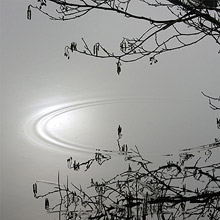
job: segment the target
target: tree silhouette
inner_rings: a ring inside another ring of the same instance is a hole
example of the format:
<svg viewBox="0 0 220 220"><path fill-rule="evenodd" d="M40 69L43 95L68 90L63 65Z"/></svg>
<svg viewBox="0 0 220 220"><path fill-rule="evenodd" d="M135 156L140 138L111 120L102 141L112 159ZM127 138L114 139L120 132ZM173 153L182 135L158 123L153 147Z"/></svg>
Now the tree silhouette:
<svg viewBox="0 0 220 220"><path fill-rule="evenodd" d="M49 213L57 213L59 220L97 219L104 220L129 219L133 220L155 218L162 220L187 219L191 218L216 220L220 218L220 161L215 161L214 154L220 146L220 140L216 137L214 142L197 147L184 149L179 153L177 161L169 160L171 155L167 155L167 162L161 166L156 167L148 160L143 157L136 146L131 150L126 143L122 143L122 127L118 126L118 153L128 165L128 169L107 180L97 181L92 178L87 190L70 182L68 176L65 184L61 183L59 172L56 183L37 181L33 185L33 194L36 199L44 198L45 210ZM220 8L218 0L169 0L165 1L153 0L74 0L37 0L35 5L29 5L27 11L27 18L32 20L32 9L37 10L52 20L63 21L78 19L95 10L107 11L119 14L127 19L134 19L146 22L146 26L141 35L131 38L123 37L119 42L118 51L111 51L99 42L89 46L84 37L81 42L72 42L65 48L64 55L69 59L72 52L100 58L111 58L116 59L117 73L121 74L121 63L133 62L149 56L150 64L158 63L158 56L166 52L177 50L193 45L207 38L213 39L216 44L220 46ZM95 162L100 166L112 159L112 154L97 151L91 159L81 162L71 157L67 159L67 167L75 172L82 170L88 171ZM220 110L218 104L220 97L213 97L202 93L209 101L210 108L214 110ZM40 191L42 183L51 185L51 190L45 193ZM146 8L146 13L142 14L135 13L135 6ZM216 118L217 129L220 129L220 118ZM160 10L165 11L165 16L161 17Z"/></svg>
<svg viewBox="0 0 220 220"><path fill-rule="evenodd" d="M146 161L142 158L137 149L131 154L124 156L130 163L127 170L115 176L109 180L105 180L98 182L92 178L87 190L83 190L67 180L66 185L60 183L60 178L58 173L58 182L54 184L54 188L50 191L44 194L39 194L34 191L35 198L45 198L45 208L48 213L59 213L59 219L147 219L148 216L155 216L159 219L170 219L185 218L190 219L191 216L196 216L197 219L219 219L220 215L220 208L219 204L220 192L219 188L220 174L220 162L216 163L208 163L211 161L212 149L216 148L220 146L220 140L211 144L200 147L200 152L199 156L195 154L195 149L186 150L180 153L178 162L169 161L168 163L155 169L149 169L149 161ZM54 205L50 206L48 197L52 194L57 194L57 201ZM39 181L33 185L40 185L42 181ZM194 151L193 155L189 151Z"/></svg>
<svg viewBox="0 0 220 220"><path fill-rule="evenodd" d="M57 183L38 181L33 184L33 194L36 199L44 198L45 202L45 208L48 213L57 213L59 220L64 219L68 220L89 219L113 220L120 219L129 219L133 220L138 219L145 220L151 218L162 220L187 219L203 219L216 220L220 218L220 163L218 158L216 162L213 155L219 150L220 144L220 139L216 138L213 143L203 145L191 148L187 148L180 150L177 161L169 160L170 155L165 155L168 159L166 163L156 168L151 161L144 159L136 146L132 149L122 148L127 144L121 144L122 138L122 129L120 125L120 130L117 141L119 148L119 153L128 165L128 169L120 173L107 180L103 179L99 182L91 178L90 184L85 190L66 179L66 184L61 184L59 172ZM98 152L90 159L84 162L73 161L72 157L66 160L68 168L76 172L83 168L86 172L91 166L95 162L101 165L111 159L110 154ZM219 98L212 97L202 93L206 97L209 99L209 104L212 109L220 110L215 102L220 101ZM52 185L51 191L45 193L38 193L39 189L43 183ZM49 197L53 195L51 202Z"/></svg>
<svg viewBox="0 0 220 220"><path fill-rule="evenodd" d="M36 5L28 5L27 18L31 20L31 9L36 9L53 20L60 20L65 21L70 20L74 20L87 15L90 11L106 11L119 14L127 19L135 19L146 23L145 28L140 36L135 36L131 38L124 37L119 43L118 51L111 51L98 42L93 45L88 45L84 37L81 43L77 42L73 42L65 48L64 54L69 60L71 51L95 57L104 58L116 58L117 72L119 75L121 71L121 66L123 62L131 62L139 60L145 57L149 57L150 64L157 63L158 61L157 57L161 54L165 52L176 50L190 46L199 42L207 38L212 38L217 45L220 44L219 38L220 30L220 8L218 0L168 0L164 1L152 0L137 0L133 1L129 0L77 0L73 1L69 0L37 0ZM142 14L138 14L134 11L137 6L142 8ZM162 17L160 12L164 12Z"/></svg>

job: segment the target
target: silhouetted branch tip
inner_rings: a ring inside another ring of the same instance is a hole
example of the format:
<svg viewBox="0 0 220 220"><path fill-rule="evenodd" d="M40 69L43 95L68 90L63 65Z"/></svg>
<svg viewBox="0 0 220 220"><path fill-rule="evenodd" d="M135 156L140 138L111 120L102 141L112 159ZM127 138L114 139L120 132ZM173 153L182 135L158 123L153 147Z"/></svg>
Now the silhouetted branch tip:
<svg viewBox="0 0 220 220"><path fill-rule="evenodd" d="M135 1L127 0L123 1L117 0L87 0L79 1L57 0L36 0L36 6L31 6L36 10L53 20L59 20L63 21L79 19L84 16L88 16L89 12L94 11L98 11L116 13L127 18L145 22L141 35L131 38L123 37L119 44L118 50L113 52L108 50L99 41L90 47L83 38L82 40L83 44L81 47L78 43L73 43L69 46L65 47L65 56L70 59L70 52L75 52L89 56L101 58L116 58L117 74L121 74L121 64L127 62L134 62L149 56L151 66L158 62L158 56L167 52L177 50L194 45L203 40L207 37L211 37L218 46L220 46L220 8L219 1L215 0L171 0L167 1L147 0L139 0ZM141 6L144 10L139 14L134 14L135 8ZM31 20L31 13L30 6L28 6L27 14L27 18ZM160 9L164 10L164 17L161 16ZM153 12L148 15L148 10Z"/></svg>

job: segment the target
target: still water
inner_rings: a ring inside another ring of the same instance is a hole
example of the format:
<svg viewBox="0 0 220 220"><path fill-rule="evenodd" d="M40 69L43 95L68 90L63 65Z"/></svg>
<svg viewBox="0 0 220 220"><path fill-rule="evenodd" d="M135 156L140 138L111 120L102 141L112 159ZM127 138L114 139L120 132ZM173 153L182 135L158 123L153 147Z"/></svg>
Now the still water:
<svg viewBox="0 0 220 220"><path fill-rule="evenodd" d="M126 142L131 148L138 144L134 141L138 141L146 146L139 146L140 148L144 147L148 154L149 155L161 156L162 154L179 153L174 149L170 152L169 146L164 144L160 151L153 149L150 145L152 141L151 133L150 129L157 130L158 137L162 137L165 135L159 132L167 133L163 128L165 125L167 129L173 129L178 122L178 114L169 114L169 109L168 100L155 100L135 98L118 98L110 99L90 99L58 104L59 105L50 106L40 110L28 118L25 124L25 133L26 137L29 141L34 142L40 147L49 148L56 150L67 151L73 153L79 152L84 153L93 153L98 151L118 154L119 150L116 143L117 137L117 129L118 125L122 125L123 141ZM158 106L162 101L166 118L157 111L156 112L154 107ZM173 117L169 126L166 126L171 117ZM168 138L164 140L164 143L170 139ZM149 141L149 146L146 145Z"/></svg>
<svg viewBox="0 0 220 220"><path fill-rule="evenodd" d="M154 99L146 98L142 97L130 97L112 98L114 97L102 98L76 99L72 101L47 106L36 111L25 120L24 128L25 139L38 147L58 152L64 152L70 155L76 155L89 157L97 152L116 156L121 155L120 148L117 142L118 138L117 131L119 124L122 128L122 138L119 140L121 145L126 144L129 152L137 147L146 159L154 163L161 164L173 159L177 160L180 153L185 149L196 149L201 145L199 142L194 144L194 135L197 135L195 129L198 125L193 122L197 120L195 116L190 114L193 108L198 107L198 103L193 104L190 100L160 99ZM182 110L186 105L190 105L188 111ZM199 136L203 131L202 129L197 131ZM198 121L201 115L197 113ZM192 141L192 145L186 144ZM163 106L163 111L161 111L161 106ZM202 142L202 145L208 143Z"/></svg>
<svg viewBox="0 0 220 220"><path fill-rule="evenodd" d="M184 124L182 119L184 113L181 111L182 105L190 104L190 100L179 100L136 98L127 98L109 98L83 99L76 101L77 100L46 107L31 115L27 120L24 127L26 139L41 148L59 152L65 152L72 156L67 160L67 167L74 168L73 172L66 178L62 178L60 183L60 173L58 173L58 182L54 181L50 181L50 176L46 179L36 180L36 184L44 193L49 192L48 197L53 205L59 204L59 198L53 190L57 188L59 182L60 186L65 188L65 184L74 186L70 184L78 184L88 190L91 179L100 180L106 180L118 178L122 181L124 172L130 167L136 169L137 163L131 163L125 159L127 156L132 155L132 151L137 145L146 160L150 161L149 167L153 168L155 164L156 170L159 165L163 165L172 160L178 161L178 157L179 153L184 152L184 147L173 147L175 142L178 143L178 138L172 135L179 126L180 122L184 126L188 126L192 119ZM117 141L118 136L117 130L119 124L122 128L122 136L119 142L128 144L128 151L124 153L120 151ZM194 152L203 151L203 147L196 146L190 147L189 146L187 152ZM103 154L105 158L92 160L97 152ZM163 114L161 114L160 105L163 104ZM78 172L77 163L80 163L80 172ZM85 217L89 214L82 212L81 215ZM176 130L175 135L180 136L177 131ZM186 116L184 117L190 119L190 115ZM86 156L90 162L85 161ZM82 161L82 155L84 155L84 161ZM86 164L89 167L87 172ZM50 193L54 195L49 197ZM71 164L68 164L71 160Z"/></svg>
<svg viewBox="0 0 220 220"><path fill-rule="evenodd" d="M66 183L67 174L70 181L77 185L89 183L91 176L95 179L109 179L117 173L126 170L128 164L124 163L124 155L118 155L119 149L117 143L117 129L120 124L122 128L121 144L127 144L130 151L137 146L144 158L153 162L163 163L173 158L164 155L178 154L181 149L193 147L211 142L220 135L216 127L216 113L209 109L208 102L201 94L201 90L212 96L219 95L219 58L216 45L207 43L203 46L199 45L190 50L165 55L158 64L150 67L148 59L131 65L124 65L120 77L115 71L115 61L107 62L75 55L68 61L63 56L63 48L71 42L84 37L92 43L97 43L97 32L94 28L95 23L111 49L108 35L117 47L122 38L129 35L121 30L121 23L118 21L118 29L113 25L103 25L103 20L99 17L90 25L84 20L80 23L76 23L70 28L70 23L55 23L35 13L32 22L26 20L27 1L20 2L2 0L1 15L2 21L1 30L2 42L1 57L4 64L0 70L3 74L1 96L2 100L1 170L0 220L34 220L38 219L53 220L58 217L47 215L44 209L44 201L34 199L32 189L32 184L37 181L49 183L56 183L58 170L62 184ZM94 157L96 151L110 154L113 159L100 166L94 164L88 172L74 172L67 168L66 160L71 156L78 161L82 162ZM133 35L133 29L129 27L132 37L137 37L140 33ZM42 185L43 193L51 189ZM218 151L216 156L219 161Z"/></svg>

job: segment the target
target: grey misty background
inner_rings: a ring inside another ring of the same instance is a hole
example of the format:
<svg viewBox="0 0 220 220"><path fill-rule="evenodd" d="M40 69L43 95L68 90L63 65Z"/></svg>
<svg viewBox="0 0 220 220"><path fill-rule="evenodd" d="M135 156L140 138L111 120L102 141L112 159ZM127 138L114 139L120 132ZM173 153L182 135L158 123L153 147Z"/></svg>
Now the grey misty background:
<svg viewBox="0 0 220 220"><path fill-rule="evenodd" d="M48 215L43 211L41 201L35 200L32 194L32 183L38 179L56 181L58 169L64 178L73 172L66 170L66 158L73 154L77 159L85 159L91 156L64 150L54 150L43 145L39 146L36 142L29 140L25 131L25 123L34 115L43 109L62 103L67 103L71 101L121 97L125 98L136 97L152 101L144 103L144 111L141 106L122 109L116 105L111 106L111 111L104 107L100 109L95 107L79 116L80 132L73 124L68 125L72 130L76 131L79 141L86 139L89 143L91 138L89 134L98 123L92 144L97 145L107 145L112 149L116 148L116 129L119 123L123 126L124 135L130 145L136 144L146 158L151 154L151 159L156 160L161 151L167 152L176 151L182 147L191 147L212 142L219 134L216 125L217 112L210 110L207 100L201 95L201 91L214 96L219 96L219 72L218 68L219 60L218 49L213 41L208 39L189 48L162 55L156 65L150 66L147 58L135 63L123 65L123 72L118 76L115 70L115 61L90 58L74 54L69 61L63 57L64 47L74 40L78 41L83 37L92 43L99 41L113 49L117 47L123 36L139 35L144 24L115 15L99 13L92 13L87 16L73 22L53 22L36 12L33 13L33 18L31 22L26 19L26 12L29 1L2 0L0 4L1 52L1 140L1 164L0 168L1 178L0 214L2 220L51 219L56 217ZM113 175L119 164L117 158L115 163L100 169L98 174L96 167L89 171L88 176L83 173L75 174L76 183L87 182L89 174L96 177ZM100 111L104 111L102 121L93 120L89 123L85 119L85 113L90 118L99 119Z"/></svg>

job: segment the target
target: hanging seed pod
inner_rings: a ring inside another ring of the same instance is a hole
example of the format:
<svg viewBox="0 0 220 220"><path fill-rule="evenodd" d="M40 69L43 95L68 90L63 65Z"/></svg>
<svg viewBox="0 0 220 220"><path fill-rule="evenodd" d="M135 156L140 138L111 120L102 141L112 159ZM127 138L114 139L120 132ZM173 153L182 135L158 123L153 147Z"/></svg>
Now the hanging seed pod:
<svg viewBox="0 0 220 220"><path fill-rule="evenodd" d="M70 57L67 45L65 48L64 55L66 57L69 59Z"/></svg>
<svg viewBox="0 0 220 220"><path fill-rule="evenodd" d="M33 192L35 196L35 184L33 184Z"/></svg>
<svg viewBox="0 0 220 220"><path fill-rule="evenodd" d="M120 47L121 51L125 53L127 48L127 46L125 40L123 39L124 40L120 43Z"/></svg>
<svg viewBox="0 0 220 220"><path fill-rule="evenodd" d="M69 169L72 168L72 157L71 157L67 159L67 166Z"/></svg>
<svg viewBox="0 0 220 220"><path fill-rule="evenodd" d="M70 48L72 52L77 50L77 43L73 42L72 42L70 46Z"/></svg>
<svg viewBox="0 0 220 220"><path fill-rule="evenodd" d="M31 11L30 6L29 4L27 11L27 19L30 20L31 20Z"/></svg>
<svg viewBox="0 0 220 220"><path fill-rule="evenodd" d="M119 66L117 66L117 71L118 75L119 75L121 71L121 67Z"/></svg>
<svg viewBox="0 0 220 220"><path fill-rule="evenodd" d="M93 48L93 52L95 56L98 56L99 48L99 43L96 43Z"/></svg>
<svg viewBox="0 0 220 220"><path fill-rule="evenodd" d="M220 129L220 118L216 118L217 124L217 128Z"/></svg>
<svg viewBox="0 0 220 220"><path fill-rule="evenodd" d="M120 136L122 132L122 129L120 125L118 127L118 136Z"/></svg>
<svg viewBox="0 0 220 220"><path fill-rule="evenodd" d="M33 185L33 191L35 197L37 193L37 184L35 182Z"/></svg>
<svg viewBox="0 0 220 220"><path fill-rule="evenodd" d="M100 45L98 42L96 45L96 54L97 56L99 51Z"/></svg>
<svg viewBox="0 0 220 220"><path fill-rule="evenodd" d="M131 167L129 162L129 164L128 171L131 172L132 170L132 168Z"/></svg>
<svg viewBox="0 0 220 220"><path fill-rule="evenodd" d="M35 183L35 190L37 194L37 183Z"/></svg>
<svg viewBox="0 0 220 220"><path fill-rule="evenodd" d="M96 55L96 43L93 47L93 54Z"/></svg>
<svg viewBox="0 0 220 220"><path fill-rule="evenodd" d="M47 198L45 198L45 209L48 210L49 210L49 199Z"/></svg>
<svg viewBox="0 0 220 220"><path fill-rule="evenodd" d="M121 64L119 59L117 63L116 62L117 66L117 70L118 76L121 72Z"/></svg>

